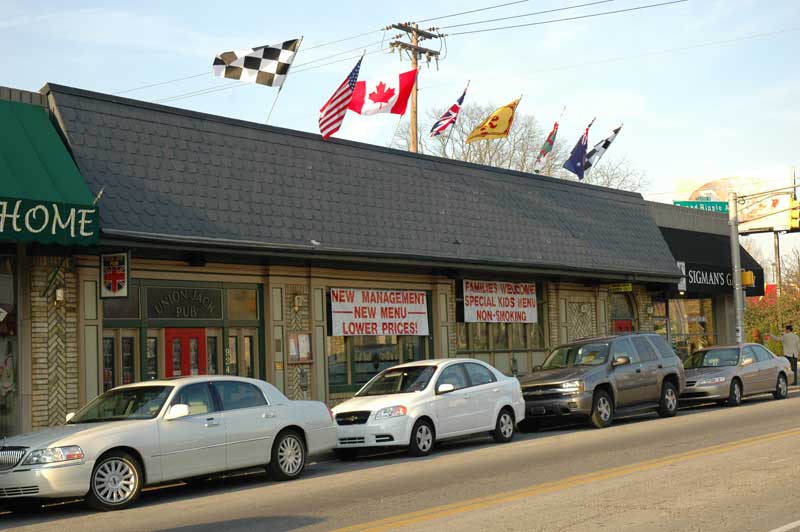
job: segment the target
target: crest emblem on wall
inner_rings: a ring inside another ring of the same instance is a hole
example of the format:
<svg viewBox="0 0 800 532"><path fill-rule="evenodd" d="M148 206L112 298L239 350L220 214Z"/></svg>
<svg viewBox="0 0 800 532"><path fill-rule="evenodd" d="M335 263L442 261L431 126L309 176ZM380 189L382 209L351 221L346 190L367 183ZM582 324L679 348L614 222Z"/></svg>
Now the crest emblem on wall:
<svg viewBox="0 0 800 532"><path fill-rule="evenodd" d="M130 260L129 253L125 252L123 253L105 254L101 255L100 282L101 287L100 294L100 298L124 298L128 297L129 289L129 266Z"/></svg>

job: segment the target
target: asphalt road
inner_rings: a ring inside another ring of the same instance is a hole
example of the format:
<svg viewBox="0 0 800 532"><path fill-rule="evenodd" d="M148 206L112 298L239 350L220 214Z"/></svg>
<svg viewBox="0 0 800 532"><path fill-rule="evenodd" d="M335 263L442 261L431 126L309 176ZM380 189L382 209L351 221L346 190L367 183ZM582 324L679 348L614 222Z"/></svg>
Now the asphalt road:
<svg viewBox="0 0 800 532"><path fill-rule="evenodd" d="M800 500L792 494L800 494L800 398L795 391L789 400L753 399L738 408L692 408L669 420L648 415L619 422L608 429L596 430L580 427L561 427L534 434L525 434L510 444L498 445L485 438L444 445L426 459L413 459L401 454L376 455L350 463L326 461L311 464L302 479L287 483L271 482L262 473L215 480L197 488L179 485L147 490L134 509L98 515L77 504L51 506L31 515L0 515L0 528L30 531L203 531L300 530L381 531L385 530L498 531L570 531L574 530L721 531L800 532Z"/></svg>

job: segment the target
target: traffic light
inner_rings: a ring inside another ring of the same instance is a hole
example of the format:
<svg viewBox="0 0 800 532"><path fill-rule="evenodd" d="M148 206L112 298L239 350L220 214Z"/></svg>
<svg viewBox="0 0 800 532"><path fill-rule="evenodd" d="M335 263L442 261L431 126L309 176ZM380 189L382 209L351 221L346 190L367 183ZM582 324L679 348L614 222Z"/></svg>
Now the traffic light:
<svg viewBox="0 0 800 532"><path fill-rule="evenodd" d="M796 231L800 230L800 202L795 199L790 199L790 209L789 213L790 217L789 224L790 231Z"/></svg>

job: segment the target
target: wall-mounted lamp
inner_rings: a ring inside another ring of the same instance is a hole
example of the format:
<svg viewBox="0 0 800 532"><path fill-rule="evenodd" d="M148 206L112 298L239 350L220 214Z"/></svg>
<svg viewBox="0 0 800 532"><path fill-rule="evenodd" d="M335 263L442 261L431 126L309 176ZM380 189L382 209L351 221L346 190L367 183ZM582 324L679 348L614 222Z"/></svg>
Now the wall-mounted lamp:
<svg viewBox="0 0 800 532"><path fill-rule="evenodd" d="M59 305L64 303L65 299L65 289L62 287L56 287L54 291L54 305Z"/></svg>

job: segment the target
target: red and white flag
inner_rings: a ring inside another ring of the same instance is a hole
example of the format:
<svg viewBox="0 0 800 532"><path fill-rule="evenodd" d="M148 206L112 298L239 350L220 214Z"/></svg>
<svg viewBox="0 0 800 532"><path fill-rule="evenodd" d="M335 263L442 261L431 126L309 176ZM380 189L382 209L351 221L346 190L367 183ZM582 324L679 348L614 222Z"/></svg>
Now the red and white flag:
<svg viewBox="0 0 800 532"><path fill-rule="evenodd" d="M323 139L327 139L339 130L343 122L345 114L351 101L356 84L363 56L356 65L348 76L337 89L320 110L319 127Z"/></svg>
<svg viewBox="0 0 800 532"><path fill-rule="evenodd" d="M416 79L417 70L412 70L385 79L361 81L357 81L349 106L350 110L363 115L371 115L381 113L404 114Z"/></svg>

